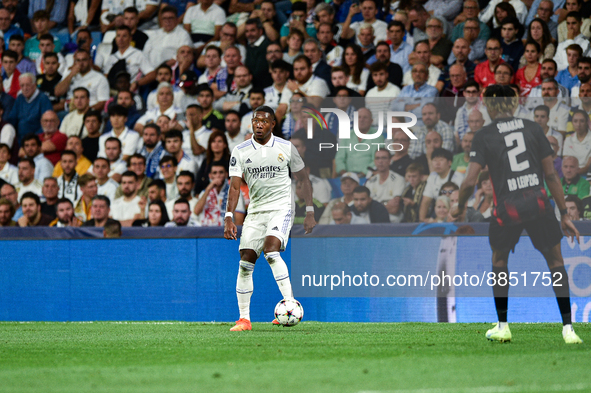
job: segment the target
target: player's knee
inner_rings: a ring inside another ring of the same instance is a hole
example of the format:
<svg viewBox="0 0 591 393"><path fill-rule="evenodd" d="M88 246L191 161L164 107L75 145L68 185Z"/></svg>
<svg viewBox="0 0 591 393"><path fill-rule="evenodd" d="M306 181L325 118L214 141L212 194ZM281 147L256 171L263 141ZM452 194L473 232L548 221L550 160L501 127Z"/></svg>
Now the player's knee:
<svg viewBox="0 0 591 393"><path fill-rule="evenodd" d="M268 263L271 264L275 263L276 260L280 258L280 253L276 251L272 252L265 252L264 256Z"/></svg>
<svg viewBox="0 0 591 393"><path fill-rule="evenodd" d="M240 261L239 270L239 275L243 277L247 277L252 275L253 273L254 268L254 264L251 263L246 261Z"/></svg>

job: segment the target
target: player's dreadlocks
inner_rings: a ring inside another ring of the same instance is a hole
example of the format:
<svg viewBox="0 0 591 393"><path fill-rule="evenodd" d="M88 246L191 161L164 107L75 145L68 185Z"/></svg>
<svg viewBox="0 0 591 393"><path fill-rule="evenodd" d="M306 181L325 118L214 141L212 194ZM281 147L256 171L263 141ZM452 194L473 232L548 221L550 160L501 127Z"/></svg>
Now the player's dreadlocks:
<svg viewBox="0 0 591 393"><path fill-rule="evenodd" d="M483 95L485 106L490 109L499 113L514 113L519 103L519 98L514 90L510 86L494 84L487 87Z"/></svg>

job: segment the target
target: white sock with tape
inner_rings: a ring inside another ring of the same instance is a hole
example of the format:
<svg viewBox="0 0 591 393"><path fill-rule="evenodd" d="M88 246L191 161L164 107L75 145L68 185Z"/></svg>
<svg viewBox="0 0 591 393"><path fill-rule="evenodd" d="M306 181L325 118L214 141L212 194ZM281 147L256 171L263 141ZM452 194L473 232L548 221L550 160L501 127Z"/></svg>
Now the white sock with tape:
<svg viewBox="0 0 591 393"><path fill-rule="evenodd" d="M271 252L264 255L271 268L275 279L277 283L282 295L284 299L293 299L293 294L291 284L289 277L289 272L287 266L281 257L279 252Z"/></svg>

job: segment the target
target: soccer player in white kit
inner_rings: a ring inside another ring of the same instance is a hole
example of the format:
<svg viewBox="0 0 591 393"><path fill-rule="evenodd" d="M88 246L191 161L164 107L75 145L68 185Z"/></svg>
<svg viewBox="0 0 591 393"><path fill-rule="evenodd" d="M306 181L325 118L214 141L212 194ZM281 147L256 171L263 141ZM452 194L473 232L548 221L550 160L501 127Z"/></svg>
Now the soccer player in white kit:
<svg viewBox="0 0 591 393"><path fill-rule="evenodd" d="M262 252L270 266L281 293L284 299L294 299L287 266L279 254L286 248L294 214L292 203L292 182L289 175L289 170L304 187L306 207L306 216L304 222L305 234L310 233L315 225L312 191L312 187L302 159L291 142L275 137L272 132L276 124L274 111L269 106L260 106L254 112L252 122L254 135L251 139L236 146L232 153L229 170L231 181L225 217L224 238L232 240L237 240L237 229L233 221L233 213L237 205L242 178L249 186L250 203L244 223L239 247L240 255L240 263L236 288L240 317L231 331L239 331L252 330L250 319L250 300L253 290L253 282L252 275L256 261Z"/></svg>

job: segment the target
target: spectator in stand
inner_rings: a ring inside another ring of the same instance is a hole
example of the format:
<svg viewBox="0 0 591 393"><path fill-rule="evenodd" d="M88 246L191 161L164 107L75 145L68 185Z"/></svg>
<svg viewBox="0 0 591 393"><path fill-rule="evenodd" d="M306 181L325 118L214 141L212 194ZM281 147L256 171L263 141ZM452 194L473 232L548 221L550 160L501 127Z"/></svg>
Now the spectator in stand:
<svg viewBox="0 0 591 393"><path fill-rule="evenodd" d="M62 152L65 148L67 143L67 136L58 131L59 119L56 113L48 109L41 117L41 125L43 133L39 135L42 145L41 149L47 159L54 165L59 161Z"/></svg>
<svg viewBox="0 0 591 393"><path fill-rule="evenodd" d="M394 20L389 23L387 37L390 44L390 52L391 54L390 61L401 66L404 73L411 69L409 62L410 53L413 51L413 46L403 40L406 32L404 24L399 21Z"/></svg>
<svg viewBox="0 0 591 393"><path fill-rule="evenodd" d="M195 205L192 209L194 215L199 217L202 226L223 226L224 216L226 211L226 207L225 203L227 199L230 188L228 177L228 171L223 163L219 162L213 162L209 176L210 182L203 192L199 196ZM246 210L241 192L238 198L238 203L235 210L234 220L241 225L244 221Z"/></svg>
<svg viewBox="0 0 591 393"><path fill-rule="evenodd" d="M185 153L182 148L183 140L183 136L181 132L177 130L171 130L165 134L164 141L164 148L166 153L163 153L175 157L178 163L177 170L177 174L183 171L189 171L194 175L196 171L195 163L192 157Z"/></svg>
<svg viewBox="0 0 591 393"><path fill-rule="evenodd" d="M141 134L145 125L151 122L155 122L162 115L168 116L174 123L173 128L182 130L183 126L180 124L183 122L178 122L178 119L182 113L181 109L174 105L174 95L172 86L169 83L163 82L158 85L157 94L157 99L158 107L145 113L145 114L138 119L134 127L134 130Z"/></svg>
<svg viewBox="0 0 591 393"><path fill-rule="evenodd" d="M58 196L59 190L57 179L50 177L46 177L43 182L42 193L44 201L41 205L41 212L49 216L53 219L57 218L56 217L56 204L58 200ZM22 209L21 214L22 216Z"/></svg>
<svg viewBox="0 0 591 393"><path fill-rule="evenodd" d="M54 111L59 112L64 110L65 106L65 96L59 97L55 95L55 86L61 81L62 76L58 71L60 65L57 54L53 53L48 53L42 56L42 62L44 73L37 75L37 82L39 90L45 94L49 99L52 105Z"/></svg>
<svg viewBox="0 0 591 393"><path fill-rule="evenodd" d="M173 213L173 217L172 221L167 223L164 227L196 227L201 226L200 223L192 218L192 215L189 202L185 199L180 198L174 202Z"/></svg>
<svg viewBox="0 0 591 393"><path fill-rule="evenodd" d="M171 156L164 156L160 161L159 166L161 173L161 178L164 182L166 187L166 199L169 200L176 199L178 196L178 190L176 182L176 178L178 162L177 162L175 157Z"/></svg>
<svg viewBox="0 0 591 393"><path fill-rule="evenodd" d="M400 95L401 91L399 87L389 82L389 73L387 65L381 62L376 62L370 66L371 75L374 87L369 90L366 95L366 106L372 113L373 121L373 125L378 126L382 120L382 124L388 124L383 120L387 119L387 113L394 99ZM380 120L380 111L383 117Z"/></svg>
<svg viewBox="0 0 591 393"><path fill-rule="evenodd" d="M109 198L109 200L114 200L116 191L119 186L119 184L108 176L111 171L110 166L110 162L105 158L98 157L94 162L93 167L93 172L96 178L98 189L97 193L100 195L105 196Z"/></svg>
<svg viewBox="0 0 591 393"><path fill-rule="evenodd" d="M295 132L303 128L306 124L303 122L302 111L303 107L307 102L303 95L299 93L294 93L290 100L290 110L285 119L282 126L282 134L285 140L290 140Z"/></svg>
<svg viewBox="0 0 591 393"><path fill-rule="evenodd" d="M163 227L166 223L170 221L164 202L161 200L154 200L149 203L148 208L148 219L135 220L131 226L138 227Z"/></svg>
<svg viewBox="0 0 591 393"><path fill-rule="evenodd" d="M562 174L563 172L562 182L563 190L565 195L575 195L579 198L582 199L590 195L590 186L584 175L579 174L579 162L576 157L570 156L562 156ZM551 194L547 188L548 195L551 196Z"/></svg>
<svg viewBox="0 0 591 393"><path fill-rule="evenodd" d="M70 136L67 141L65 150L69 150L75 152L76 154L77 163L75 168L77 175L82 175L88 172L88 171L92 166L92 162L88 158L83 155L84 150L83 149L82 142L80 138L76 136ZM63 170L59 161L55 167L52 176L57 178L63 174Z"/></svg>
<svg viewBox="0 0 591 393"><path fill-rule="evenodd" d="M241 125L241 132L245 134L253 134L252 120L254 113L254 109L265 104L265 95L264 90L257 88L252 88L249 93L249 107L253 109L245 114L242 118Z"/></svg>
<svg viewBox="0 0 591 393"><path fill-rule="evenodd" d="M553 79L557 76L556 62L552 59L547 59L542 62L542 66L540 76L543 82L546 79ZM531 89L527 102L527 108L532 109L539 105L543 104L543 100L541 100L542 94L542 87L543 86L539 85ZM570 95L569 89L559 84L558 96L562 101L566 102L566 101Z"/></svg>
<svg viewBox="0 0 591 393"><path fill-rule="evenodd" d="M475 133L469 130L463 137L461 141L461 147L463 151L462 153L459 153L453 156L453 162L452 160L451 170L455 171L464 175L467 173L467 169L470 159L470 154L472 142Z"/></svg>
<svg viewBox="0 0 591 393"><path fill-rule="evenodd" d="M8 48L10 51L14 51L17 55L16 68L21 74L28 73L36 74L35 63L23 56L24 46L25 45L23 36L19 35L14 35L10 37Z"/></svg>
<svg viewBox="0 0 591 393"><path fill-rule="evenodd" d="M401 222L403 217L402 212L402 202L401 195L405 187L405 182L404 177L390 170L389 165L391 157L390 153L386 148L375 152L374 156L375 170L371 178L368 179L365 185L370 191L371 198L385 205L389 214L390 222L395 223Z"/></svg>
<svg viewBox="0 0 591 393"><path fill-rule="evenodd" d="M283 54L282 59L289 64L293 64L295 58L302 53L302 48L304 40L304 35L301 31L296 29L292 29L287 37L287 51ZM266 49L269 50L269 47ZM270 44L270 46L274 44Z"/></svg>
<svg viewBox="0 0 591 393"><path fill-rule="evenodd" d="M480 7L478 1L474 0L466 0L463 4L463 8L461 13L455 18L454 23L454 27L451 34L450 39L453 43L459 38L463 38L464 30L464 25L466 20L472 18L478 18ZM480 32L478 38L486 41L490 36L491 32L487 24L479 21Z"/></svg>
<svg viewBox="0 0 591 393"><path fill-rule="evenodd" d="M308 38L304 43L303 47L304 51L304 55L309 59L312 65L313 75L318 77L324 80L331 89L331 68L323 58L322 59L323 55L321 47L318 41L312 38Z"/></svg>
<svg viewBox="0 0 591 393"><path fill-rule="evenodd" d="M457 111L464 103L464 90L468 81L468 80L465 68L459 64L452 64L449 69L449 76L450 82L449 86L445 87L441 93L441 97L445 98L440 103L444 122L449 123L455 119Z"/></svg>
<svg viewBox="0 0 591 393"><path fill-rule="evenodd" d="M124 196L114 199L111 210L111 218L121 222L121 226L131 226L134 221L143 215L140 203L142 201L145 208L146 197L142 198L137 194L138 179L136 174L131 171L126 171L121 176L121 184L123 195Z"/></svg>
<svg viewBox="0 0 591 393"><path fill-rule="evenodd" d="M364 186L359 186L354 189L353 194L354 205L351 209L352 215L351 224L389 223L390 221L388 211L384 205L376 201L372 200L369 189Z"/></svg>
<svg viewBox="0 0 591 393"><path fill-rule="evenodd" d="M384 63L387 67L388 75L388 81L400 88L402 87L403 72L401 67L397 64L390 61L391 57L390 46L386 41L379 41L376 47L376 55L372 58L368 64L372 65L376 62ZM369 90L375 86L373 79L368 79L367 90Z"/></svg>
<svg viewBox="0 0 591 393"><path fill-rule="evenodd" d="M357 36L357 44L360 44L359 34L364 24L368 24L372 26L375 38L374 41L374 46L376 43L387 39L387 23L376 18L379 10L375 0L364 0L359 4L352 3L347 19L344 21L341 36L342 39L351 39ZM351 23L352 18L356 13L361 13L363 17L363 21L360 21Z"/></svg>
<svg viewBox="0 0 591 393"><path fill-rule="evenodd" d="M206 83L211 87L214 92L214 97L216 100L222 97L227 91L227 79L228 75L226 70L221 67L222 51L219 47L211 45L205 48L205 61L204 59L205 67L205 72L199 77L198 82L200 84Z"/></svg>
<svg viewBox="0 0 591 393"><path fill-rule="evenodd" d="M64 173L57 179L58 185L58 198L68 198L75 204L81 196L81 191L78 183L79 175L76 173L77 157L75 152L70 150L64 150L61 154L61 158L60 163Z"/></svg>
<svg viewBox="0 0 591 393"><path fill-rule="evenodd" d="M14 186L18 183L18 170L16 166L12 165L9 161L11 157L10 148L6 144L0 143L0 179Z"/></svg>
<svg viewBox="0 0 591 393"><path fill-rule="evenodd" d="M577 76L578 80L575 84L571 89L571 97L573 97L571 104L571 106L579 106L582 110L581 104L580 100L575 99L583 96L580 90L583 83L588 85L591 81L591 57L583 57L578 60L577 69L578 73Z"/></svg>
<svg viewBox="0 0 591 393"><path fill-rule="evenodd" d="M226 15L223 9L212 0L201 0L197 4L187 8L183 21L185 30L190 33L195 47L199 53L209 42L219 40L222 27L226 21Z"/></svg>
<svg viewBox="0 0 591 393"><path fill-rule="evenodd" d="M433 172L431 172L427 181L420 206L419 215L419 222L426 222L430 216L432 201L439 195L439 191L446 182L451 181L460 186L465 176L460 173L451 170L451 167L453 156L451 152L443 148L436 148L432 154L432 158Z"/></svg>
<svg viewBox="0 0 591 393"><path fill-rule="evenodd" d="M423 169L417 164L413 163L406 168L405 181L408 184L401 194L403 205L403 217L402 222L408 223L411 222L418 222L419 214L419 209L426 182L421 180Z"/></svg>
<svg viewBox="0 0 591 393"><path fill-rule="evenodd" d="M540 125L546 136L551 136L556 139L559 145L559 150L557 151L562 151L563 141L563 135L553 128L548 125L549 119L549 115L550 111L548 107L544 105L540 105L534 109L534 121Z"/></svg>
<svg viewBox="0 0 591 393"><path fill-rule="evenodd" d="M556 81L561 85L570 90L573 87L577 84L578 80L578 60L582 57L583 53L581 47L577 44L570 44L566 49L566 58L568 66L557 73L556 77Z"/></svg>
<svg viewBox="0 0 591 393"><path fill-rule="evenodd" d="M15 102L14 98L6 93L3 89L0 89L0 120L4 121L4 122L8 121L8 118L11 112L13 106ZM0 50L3 48L0 42Z"/></svg>
<svg viewBox="0 0 591 393"><path fill-rule="evenodd" d="M88 52L79 49L74 55L74 63L69 74L58 83L55 87L55 96L62 96L67 94L68 98L72 99L74 90L78 87L85 87L89 90L90 96L90 104L93 109L98 110L102 110L106 102L109 98L109 84L104 75L92 69L92 61Z"/></svg>
<svg viewBox="0 0 591 393"><path fill-rule="evenodd" d="M56 208L56 213L57 217L48 225L51 227L80 227L83 222L77 217L75 215L72 201L65 198L63 198L57 201Z"/></svg>
<svg viewBox="0 0 591 393"><path fill-rule="evenodd" d="M21 158L18 165L18 176L19 182L15 185L18 193L19 200L25 192L32 192L41 197L42 195L42 184L34 178L35 170L35 162L30 158Z"/></svg>
<svg viewBox="0 0 591 393"><path fill-rule="evenodd" d="M410 137L402 130L398 129L393 131L392 139L391 141L387 140L385 143L387 148L392 142L392 149L394 153L391 158L390 169L399 175L404 176L406 172L406 168L414 162L408 154L408 150L410 145Z"/></svg>
<svg viewBox="0 0 591 393"><path fill-rule="evenodd" d="M4 109L0 102L0 142L5 144L11 148L11 152L15 152L18 151L18 145L15 140L16 135L16 131L14 127L9 123L3 120L2 121L2 116Z"/></svg>
<svg viewBox="0 0 591 393"><path fill-rule="evenodd" d="M341 64L345 72L345 74L349 76L349 80L346 86L364 96L367 89L367 85L370 75L369 71L365 67L365 63L362 50L357 44L349 44L345 49L342 59Z"/></svg>
<svg viewBox="0 0 591 393"><path fill-rule="evenodd" d="M58 62L58 71L60 75L64 75L67 71L67 64L65 59L61 53L55 51L54 37L50 34L42 34L39 39L39 48L41 52L40 56L32 63L35 71L38 75L46 73L44 59L45 55L50 54L56 54ZM20 68L21 73L24 71Z"/></svg>
<svg viewBox="0 0 591 393"><path fill-rule="evenodd" d="M215 131L223 131L224 127L224 116L217 110L213 108L213 91L209 86L205 85L199 85L198 101L203 111L202 123L206 128Z"/></svg>
<svg viewBox="0 0 591 393"><path fill-rule="evenodd" d="M280 42L283 47L286 47L286 38L291 31L298 30L303 34L305 39L309 37L315 38L316 34L316 29L313 23L308 23L307 17L307 6L306 2L299 3L297 2L292 4L291 9L291 14L288 21L284 23L280 30Z"/></svg>
<svg viewBox="0 0 591 393"><path fill-rule="evenodd" d="M538 43L534 41L526 42L524 56L526 59L526 65L518 70L515 76L515 82L520 86L521 96L526 97L530 94L531 89L541 84L542 80L540 75L541 73L541 65L539 61L540 53L540 47Z"/></svg>
<svg viewBox="0 0 591 393"><path fill-rule="evenodd" d="M463 38L458 38L454 43L452 49L452 53L448 62L450 65L444 68L443 72L440 74L439 79L435 87L441 92L444 89L451 86L451 82L449 74L449 70L452 65L462 65L467 75L468 79L473 79L474 75L474 70L476 66L473 62L469 60L469 55L471 51L468 41Z"/></svg>
<svg viewBox="0 0 591 393"><path fill-rule="evenodd" d="M146 43L143 51L146 57L151 64L160 64L174 58L177 52L178 48L184 45L192 47L192 41L190 36L182 27L178 25L178 21L176 16L177 10L171 6L165 6L160 12L160 18L161 28L155 31Z"/></svg>
<svg viewBox="0 0 591 393"><path fill-rule="evenodd" d="M18 225L21 227L48 226L52 221L51 217L41 213L41 204L39 196L31 192L26 192L20 199L22 208L23 216L18 219Z"/></svg>
<svg viewBox="0 0 591 393"><path fill-rule="evenodd" d="M270 86L264 89L265 95L264 101L266 105L274 109L275 113L277 119L283 119L289 107L289 103L292 96L292 91L287 87L287 83L292 67L286 61L279 59L272 62L270 67L273 84Z"/></svg>
<svg viewBox="0 0 591 393"><path fill-rule="evenodd" d="M583 202L577 196L573 195L567 195L565 198L565 202L568 213L567 213L572 221L578 221L583 220L582 216L584 211L583 208Z"/></svg>
<svg viewBox="0 0 591 393"><path fill-rule="evenodd" d="M428 68L428 77L426 81L428 85L435 87L441 74L441 69L434 66L431 62L431 48L428 40L424 40L415 43L414 51L410 54L409 61L412 66L422 63ZM413 78L412 71L407 71L404 75L402 84L405 86L411 85L414 79Z"/></svg>
<svg viewBox="0 0 591 393"><path fill-rule="evenodd" d="M392 102L391 110L399 110L413 112L419 121L422 116L421 107L427 103L432 102L434 97L438 95L437 89L427 83L429 76L429 71L426 64L419 62L414 65L412 69L412 77L413 83L403 87L398 99ZM414 97L414 101L410 99Z"/></svg>
<svg viewBox="0 0 591 393"><path fill-rule="evenodd" d="M522 41L518 38L518 34L521 28L518 18L508 17L501 22L501 35L502 37L501 44L503 55L503 59L514 69L518 69L520 60L524 52L524 47Z"/></svg>
<svg viewBox="0 0 591 393"><path fill-rule="evenodd" d="M581 33L582 18L578 12L569 12L566 17L567 28L568 32L567 39L559 43L554 58L557 64L558 71L561 71L569 66L566 49L575 44L579 45L581 49L581 54L586 52L589 47L589 39L582 34Z"/></svg>
<svg viewBox="0 0 591 393"><path fill-rule="evenodd" d="M8 121L16 127L19 143L21 146L24 136L39 129L39 124L43 114L52 109L52 105L46 95L40 93L35 84L35 77L31 74L22 74L19 79L21 92L14 105L9 116ZM55 131L57 131L58 122Z"/></svg>
<svg viewBox="0 0 591 393"><path fill-rule="evenodd" d="M346 225L351 224L352 217L351 208L346 203L342 202L338 202L333 205L331 209L326 208L324 212L329 211L331 215L331 221L327 223L329 224L342 225Z"/></svg>
<svg viewBox="0 0 591 393"><path fill-rule="evenodd" d="M2 54L2 85L3 89L7 94L15 99L20 89L20 78L21 72L16 68L18 57L15 51L9 50L5 50Z"/></svg>
<svg viewBox="0 0 591 393"><path fill-rule="evenodd" d="M114 137L110 137L104 142L105 150L105 157L109 162L110 171L107 175L118 183L120 182L120 178L122 173L126 171L127 165L126 161L121 156L121 141Z"/></svg>
<svg viewBox="0 0 591 393"><path fill-rule="evenodd" d="M122 106L128 110L127 117L125 124L130 130L133 130L135 125L138 120L142 115L137 108L137 99L142 99L127 90L120 90L115 97L107 106L107 114L109 109L109 108L115 105L119 105ZM107 119L106 124L105 122L104 132L109 132L113 129L111 122ZM127 79L129 75L125 72Z"/></svg>
<svg viewBox="0 0 591 393"><path fill-rule="evenodd" d="M52 176L54 165L42 154L41 147L41 141L37 135L33 134L29 134L23 138L23 146L22 151L25 157L33 159L35 163L35 179L41 182L46 178Z"/></svg>
<svg viewBox="0 0 591 393"><path fill-rule="evenodd" d="M137 194L141 197L148 197L148 187L152 180L145 175L146 166L146 162L145 157L140 154L136 153L127 159L128 164L126 169L133 172L137 175L138 180L137 189ZM123 196L122 186L119 186L115 193L115 199Z"/></svg>
<svg viewBox="0 0 591 393"><path fill-rule="evenodd" d="M102 157L106 157L106 141L110 138L117 138L121 143L122 155L121 159L124 161L129 157L135 153L139 145L140 135L138 132L131 130L126 126L128 109L120 105L114 105L109 108L109 119L113 128L112 130L101 135L99 139L99 151L98 156Z"/></svg>
<svg viewBox="0 0 591 393"><path fill-rule="evenodd" d="M239 51L240 56L243 61L246 57L246 51L245 47L237 42L237 27L235 23L231 22L225 22L222 27L220 33L220 37L219 41L210 41L207 46L214 46L218 47L225 53L226 49L232 47L236 47ZM205 68L205 53L202 52L201 56L197 59L197 67L201 68ZM221 64L224 68L226 65L224 59Z"/></svg>
<svg viewBox="0 0 591 393"><path fill-rule="evenodd" d="M549 114L550 120L548 124L551 127L560 132L566 132L569 115L569 108L558 99L558 83L553 79L545 79L542 83L542 96L544 105L548 106L550 111Z"/></svg>
<svg viewBox="0 0 591 393"><path fill-rule="evenodd" d="M563 157L570 156L577 158L579 166L579 170L578 173L583 176L587 174L591 165L591 134L589 131L589 116L584 110L574 110L572 117L572 121L574 132L564 140Z"/></svg>
<svg viewBox="0 0 591 393"><path fill-rule="evenodd" d="M15 187L9 183L4 183L0 188L0 198L4 198L10 201L14 208L15 212L12 218L16 221L23 216L22 206L19 204L18 193Z"/></svg>
<svg viewBox="0 0 591 393"><path fill-rule="evenodd" d="M343 195L342 197L331 199L325 208L323 213L318 221L318 224L323 225L331 224L331 220L335 216L331 216L331 213L334 206L340 203L345 203L348 207L352 207L354 202L353 199L353 192L356 187L359 186L359 178L356 173L351 172L347 172L342 174L340 178L340 188Z"/></svg>
<svg viewBox="0 0 591 393"><path fill-rule="evenodd" d="M287 83L287 87L294 93L300 93L310 103L318 107L323 99L330 94L330 91L327 84L324 80L313 75L311 62L305 55L299 55L294 61L294 72L295 80L289 80Z"/></svg>
<svg viewBox="0 0 591 393"><path fill-rule="evenodd" d="M526 38L526 43L532 41L536 42L540 47L540 52L539 61L541 64L544 60L553 58L555 54L556 48L552 42L552 36L547 24L542 20L536 17L528 27ZM524 66L528 63L524 55L520 61L520 66Z"/></svg>
<svg viewBox="0 0 591 393"><path fill-rule="evenodd" d="M157 176L159 163L161 157L164 149L161 139L161 129L155 124L148 124L144 129L144 133L142 137L142 146L138 151L146 160L146 176L150 178Z"/></svg>
<svg viewBox="0 0 591 393"><path fill-rule="evenodd" d="M135 92L138 88L152 83L155 79L155 72L154 68L139 49L132 46L132 36L131 29L125 25L117 27L115 40L117 43L118 50L109 56L106 60L102 68L103 72L111 79L123 68L117 65L123 59L125 63L124 69L131 74L130 81L132 81L130 91Z"/></svg>
<svg viewBox="0 0 591 393"><path fill-rule="evenodd" d="M85 155L92 163L97 158L99 150L99 144L102 128L102 116L99 111L89 110L84 116L84 126L87 132L87 136L82 139L82 147Z"/></svg>
<svg viewBox="0 0 591 393"><path fill-rule="evenodd" d="M89 102L89 91L83 87L79 87L74 90L73 97L74 110L67 114L60 125L60 132L68 136L78 136L81 138L85 138L88 133L84 126L84 114L90 109Z"/></svg>
<svg viewBox="0 0 591 393"><path fill-rule="evenodd" d="M486 43L485 52L487 60L477 65L474 72L475 81L478 82L482 89L490 85L495 83L494 76L494 70L496 69L497 65L504 62L502 58L503 50L500 40L496 38L490 38Z"/></svg>
<svg viewBox="0 0 591 393"><path fill-rule="evenodd" d="M147 42L149 37L142 31L137 28L140 20L139 14L138 10L134 7L129 7L124 9L123 14L123 25L128 27L131 31L132 37L132 46L142 52ZM117 40L114 38L112 42L112 53L116 53L119 49L118 47Z"/></svg>
<svg viewBox="0 0 591 393"><path fill-rule="evenodd" d="M514 71L512 67L507 63L503 63L497 65L494 72L495 84L504 85L509 85L514 83Z"/></svg>
<svg viewBox="0 0 591 393"><path fill-rule="evenodd" d="M550 32L553 41L558 41L557 23L554 19L553 21L555 8L563 7L561 6L563 5L562 1L557 2L555 6L552 0L535 0L530 7L530 11L526 20L524 24L526 26L531 26L535 18L539 19L546 24ZM557 10L559 13L565 10ZM535 3L537 3L537 8Z"/></svg>
<svg viewBox="0 0 591 393"><path fill-rule="evenodd" d="M39 10L34 13L32 20L35 30L37 34L26 41L24 49L24 56L35 62L41 55L41 51L39 47L40 37L49 33L49 18L50 16L48 12L44 10ZM56 52L61 52L62 48L62 44L58 37L53 37L53 40Z"/></svg>
<svg viewBox="0 0 591 393"><path fill-rule="evenodd" d="M234 79L236 87L232 89L224 96L215 102L214 106L218 111L225 112L229 110L235 110L242 114L244 114L250 110L248 103L248 96L250 91L253 87L252 80L253 82L253 77L247 67L243 66L238 66L235 72Z"/></svg>
<svg viewBox="0 0 591 393"><path fill-rule="evenodd" d="M381 135L377 138L372 140L373 143L368 151L360 151L344 149L340 149L336 152L335 161L336 175L340 176L347 172L354 172L360 177L365 177L369 168L373 167L375 153L378 149L380 144L384 144L384 139ZM366 108L361 108L358 112L358 125L360 133L370 135L375 134L375 128L372 127L372 112ZM340 141L343 145L346 141Z"/></svg>
<svg viewBox="0 0 591 393"><path fill-rule="evenodd" d="M213 162L222 162L227 168L229 167L230 153L227 140L224 133L220 131L214 131L210 136L208 143L205 159L198 171L196 175L195 190L195 194L198 195L206 188L210 181L209 178L209 174L211 170L211 166Z"/></svg>
<svg viewBox="0 0 591 393"><path fill-rule="evenodd" d="M15 213L15 208L9 200L5 198L0 198L0 227L14 227L18 224L14 221L12 219Z"/></svg>
<svg viewBox="0 0 591 393"><path fill-rule="evenodd" d="M244 64L249 70L253 77L256 86L264 88L269 85L268 65L266 61L260 61L266 54L266 50L271 41L263 34L264 32L263 26L259 18L250 18L245 23L245 34L247 42L247 52Z"/></svg>
<svg viewBox="0 0 591 393"><path fill-rule="evenodd" d="M559 149L560 147L556 138L552 136L547 136L547 138L553 150L553 154L552 156L554 164L555 169L559 176L561 177L563 176L562 171L562 158L558 155Z"/></svg>
<svg viewBox="0 0 591 393"><path fill-rule="evenodd" d="M93 218L85 222L82 226L87 227L104 227L108 224L112 224L117 222L109 217L110 213L110 209L111 203L109 198L103 195L98 195L93 198L92 202L91 211Z"/></svg>
<svg viewBox="0 0 591 393"><path fill-rule="evenodd" d="M443 143L443 148L451 152L454 152L454 132L452 127L442 121L438 107L433 103L428 103L422 106L422 112L423 126L413 127L413 132L417 139L410 140L409 155L414 159L426 152L425 138L429 132L434 131L438 133L442 137Z"/></svg>
<svg viewBox="0 0 591 393"><path fill-rule="evenodd" d="M19 27L11 23L12 20L10 12L5 8L0 9L0 29L3 35L5 49L8 49L9 38L13 35L19 35L24 36L23 30Z"/></svg>
<svg viewBox="0 0 591 393"><path fill-rule="evenodd" d="M96 177L90 173L87 173L79 177L79 184L81 191L81 196L77 202L74 206L74 213L82 222L86 222L92 218L92 211L91 207L93 198L97 195L98 189L96 179Z"/></svg>
<svg viewBox="0 0 591 393"><path fill-rule="evenodd" d="M427 28L428 42L431 50L430 63L439 68L442 68L447 65L447 60L451 53L453 43L444 36L444 22L438 16L432 16L427 21Z"/></svg>
<svg viewBox="0 0 591 393"><path fill-rule="evenodd" d="M335 40L332 25L326 22L318 24L317 33L318 41L321 48L321 53L326 59L327 64L331 67L338 66L341 64L342 59L342 55L344 51L343 47L337 44ZM332 7L328 6L327 10L334 10ZM318 5L321 6L322 3Z"/></svg>

